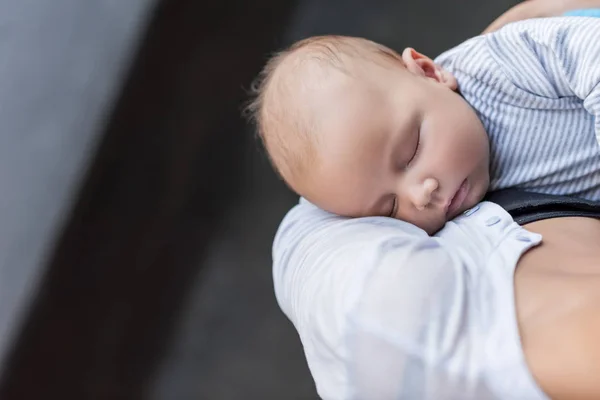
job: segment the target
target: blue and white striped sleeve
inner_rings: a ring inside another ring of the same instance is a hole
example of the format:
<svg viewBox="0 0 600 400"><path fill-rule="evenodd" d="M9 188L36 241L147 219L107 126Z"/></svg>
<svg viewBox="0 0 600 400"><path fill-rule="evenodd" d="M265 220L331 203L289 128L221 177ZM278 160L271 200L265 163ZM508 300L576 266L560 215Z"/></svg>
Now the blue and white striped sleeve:
<svg viewBox="0 0 600 400"><path fill-rule="evenodd" d="M516 86L534 96L555 99L567 97L576 97L582 100L586 110L596 118L595 126L596 136L600 140L600 56L600 18L568 17L529 20L508 25L503 29L486 37L492 54L509 80Z"/></svg>

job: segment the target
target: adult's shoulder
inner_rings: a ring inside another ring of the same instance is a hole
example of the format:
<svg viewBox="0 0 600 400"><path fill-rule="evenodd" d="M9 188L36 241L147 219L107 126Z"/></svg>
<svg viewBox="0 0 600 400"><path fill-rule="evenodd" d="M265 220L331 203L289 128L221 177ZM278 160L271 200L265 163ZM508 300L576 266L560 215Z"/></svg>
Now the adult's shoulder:
<svg viewBox="0 0 600 400"><path fill-rule="evenodd" d="M283 219L273 244L273 274L276 296L281 308L295 326L303 343L307 361L321 397L333 399L347 398L356 384L348 373L364 361L371 366L372 359L366 360L357 353L357 347L350 346L348 338L367 338L378 332L377 339L395 338L394 355L404 360L408 355L421 350L420 343L424 326L436 330L440 324L428 322L432 311L452 307L455 301L463 301L464 262L448 239L454 235L449 231L436 237L430 237L423 230L405 222L389 218L375 217L350 219L336 216L321 210L307 202L301 201ZM461 237L460 229L451 230Z"/></svg>
<svg viewBox="0 0 600 400"><path fill-rule="evenodd" d="M377 265L383 254L389 253L390 243L402 242L404 246L395 246L394 253L414 252L414 243L434 240L418 227L395 219L380 217L352 218L341 217L324 211L302 199L299 203L289 211L282 221L276 234L273 246L273 273L275 292L281 308L294 323L302 318L300 309L307 309L305 302L309 301L328 279L333 282L326 292L342 299L352 283L361 280L361 276Z"/></svg>

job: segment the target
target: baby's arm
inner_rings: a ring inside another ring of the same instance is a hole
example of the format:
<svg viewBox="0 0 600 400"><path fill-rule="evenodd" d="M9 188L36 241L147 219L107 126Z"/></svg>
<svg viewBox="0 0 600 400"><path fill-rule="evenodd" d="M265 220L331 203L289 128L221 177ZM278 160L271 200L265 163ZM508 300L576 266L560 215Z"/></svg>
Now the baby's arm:
<svg viewBox="0 0 600 400"><path fill-rule="evenodd" d="M553 18L551 19L531 20L509 26L493 34L486 37L503 70L514 85L537 97L552 99L575 97L581 99L586 110L596 117L595 128L597 137L600 142L600 18Z"/></svg>

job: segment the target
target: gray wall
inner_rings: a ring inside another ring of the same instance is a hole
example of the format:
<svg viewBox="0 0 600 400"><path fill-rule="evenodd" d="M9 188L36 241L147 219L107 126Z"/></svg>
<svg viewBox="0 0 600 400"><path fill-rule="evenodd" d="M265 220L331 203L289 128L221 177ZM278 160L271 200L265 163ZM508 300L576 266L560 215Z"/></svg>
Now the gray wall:
<svg viewBox="0 0 600 400"><path fill-rule="evenodd" d="M66 215L70 210L78 188L121 83L155 0L0 0L0 361L5 356L17 327L35 292Z"/></svg>

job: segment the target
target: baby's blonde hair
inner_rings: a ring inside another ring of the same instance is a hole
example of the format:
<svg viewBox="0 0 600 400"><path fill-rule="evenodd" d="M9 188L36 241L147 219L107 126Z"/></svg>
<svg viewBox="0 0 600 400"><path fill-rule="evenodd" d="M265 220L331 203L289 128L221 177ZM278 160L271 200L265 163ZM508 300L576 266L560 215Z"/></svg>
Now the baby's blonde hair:
<svg viewBox="0 0 600 400"><path fill-rule="evenodd" d="M302 113L300 105L293 106L294 86L299 84L306 88L309 83L302 78L294 80L301 71L322 74L326 74L333 69L348 75L353 73L347 62L350 58L381 64L383 60L388 63L392 60L397 64L402 65L400 56L392 50L380 44L361 38L328 35L312 37L297 42L287 49L277 53L270 58L251 87L252 98L245 109L246 116L256 124L257 130L274 168L288 185L294 190L298 191L295 182L306 174L306 170L317 161L315 148L317 143L315 132L317 122L307 113Z"/></svg>

